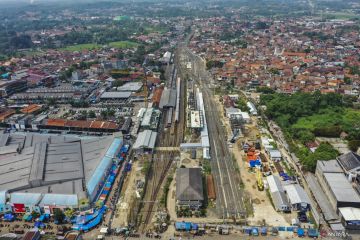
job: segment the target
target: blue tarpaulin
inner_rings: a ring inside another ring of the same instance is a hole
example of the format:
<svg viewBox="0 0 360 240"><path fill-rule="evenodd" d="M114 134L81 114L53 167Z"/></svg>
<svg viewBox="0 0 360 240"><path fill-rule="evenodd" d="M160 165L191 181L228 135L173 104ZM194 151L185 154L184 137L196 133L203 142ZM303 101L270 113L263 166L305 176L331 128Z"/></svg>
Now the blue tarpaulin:
<svg viewBox="0 0 360 240"><path fill-rule="evenodd" d="M278 231L286 231L286 227L278 227Z"/></svg>
<svg viewBox="0 0 360 240"><path fill-rule="evenodd" d="M189 222L176 222L175 225L176 230L190 231L191 229L192 224Z"/></svg>
<svg viewBox="0 0 360 240"><path fill-rule="evenodd" d="M308 229L308 237L313 237L311 238L318 237L319 236L319 232L315 229L311 228L312 229Z"/></svg>
<svg viewBox="0 0 360 240"><path fill-rule="evenodd" d="M253 160L249 161L250 168L251 167L261 166L261 161L259 160Z"/></svg>
<svg viewBox="0 0 360 240"><path fill-rule="evenodd" d="M7 221L14 221L15 220L15 216L10 213L4 215L4 220Z"/></svg>
<svg viewBox="0 0 360 240"><path fill-rule="evenodd" d="M129 150L130 146L128 145L123 145L120 150L120 153L127 153Z"/></svg>
<svg viewBox="0 0 360 240"><path fill-rule="evenodd" d="M193 231L194 230L198 230L198 224L192 223L191 227Z"/></svg>
<svg viewBox="0 0 360 240"><path fill-rule="evenodd" d="M5 73L1 75L1 78L9 78L10 74L9 73Z"/></svg>
<svg viewBox="0 0 360 240"><path fill-rule="evenodd" d="M39 221L37 221L36 223L35 221L34 227L39 228L44 228L47 226L45 224Z"/></svg>
<svg viewBox="0 0 360 240"><path fill-rule="evenodd" d="M294 227L286 227L286 231L291 232L295 231L294 230Z"/></svg>
<svg viewBox="0 0 360 240"><path fill-rule="evenodd" d="M298 228L297 233L298 236L300 237L304 237L305 236L305 232L304 229L300 228Z"/></svg>
<svg viewBox="0 0 360 240"><path fill-rule="evenodd" d="M125 172L127 172L131 171L132 165L131 163L127 163L126 167L125 168Z"/></svg>
<svg viewBox="0 0 360 240"><path fill-rule="evenodd" d="M106 210L106 206L103 206L98 212L98 213L95 218L94 218L90 221L84 224L76 224L72 226L73 231L74 230L81 231L88 231L96 226L101 223L103 215L104 214Z"/></svg>

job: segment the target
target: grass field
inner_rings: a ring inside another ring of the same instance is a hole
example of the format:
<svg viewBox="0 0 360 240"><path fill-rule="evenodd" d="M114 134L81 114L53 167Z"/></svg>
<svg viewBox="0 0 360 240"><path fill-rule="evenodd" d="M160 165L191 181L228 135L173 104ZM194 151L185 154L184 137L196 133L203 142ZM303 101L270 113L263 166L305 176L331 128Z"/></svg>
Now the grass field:
<svg viewBox="0 0 360 240"><path fill-rule="evenodd" d="M139 44L135 42L127 41L120 41L116 42L111 42L108 44L110 47L119 48L133 48L138 46Z"/></svg>
<svg viewBox="0 0 360 240"><path fill-rule="evenodd" d="M164 33L168 31L168 29L164 27L160 26L148 26L144 27L146 33L151 33L155 32Z"/></svg>
<svg viewBox="0 0 360 240"><path fill-rule="evenodd" d="M317 114L307 117L303 117L298 120L292 127L296 129L306 129L313 130L317 127L330 127L336 125L341 125L344 129L348 129L360 126L360 111L352 109L345 109L337 112L332 110L325 110L322 114Z"/></svg>
<svg viewBox="0 0 360 240"><path fill-rule="evenodd" d="M349 12L330 12L328 13L324 13L322 16L326 18L333 19L338 19L345 20L353 18L358 17L355 13Z"/></svg>
<svg viewBox="0 0 360 240"><path fill-rule="evenodd" d="M68 46L64 48L60 49L62 50L67 51L80 51L87 50L98 49L102 47L102 45L90 43L88 44L81 44ZM127 41L119 41L115 42L111 42L108 44L110 47L117 48L133 48L138 46L139 44L135 42Z"/></svg>
<svg viewBox="0 0 360 240"><path fill-rule="evenodd" d="M95 49L99 49L101 46L97 44L94 44L90 43L88 44L81 44L68 46L64 48L62 48L62 50L69 51L79 51Z"/></svg>

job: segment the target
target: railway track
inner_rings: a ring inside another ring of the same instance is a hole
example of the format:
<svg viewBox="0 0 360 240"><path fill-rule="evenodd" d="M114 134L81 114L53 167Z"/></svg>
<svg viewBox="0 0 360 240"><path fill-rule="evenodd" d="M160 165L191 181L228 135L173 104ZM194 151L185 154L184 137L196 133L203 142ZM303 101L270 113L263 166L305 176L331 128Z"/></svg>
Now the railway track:
<svg viewBox="0 0 360 240"><path fill-rule="evenodd" d="M160 159L154 159L154 160L158 162L153 162L154 166L153 170L152 168L154 178L152 182L152 186L151 187L152 191L151 196L148 202L149 203L145 210L146 213L142 228L142 232L145 232L147 227L149 224L153 215L155 205L161 189L162 184L164 181L171 167L173 162L173 158L176 154L172 152L169 153L160 153L160 158ZM162 169L161 170L160 174L158 173L158 169ZM160 160L162 158L164 160Z"/></svg>
<svg viewBox="0 0 360 240"><path fill-rule="evenodd" d="M175 159L181 155L178 151L164 151L162 152L155 152L152 159L148 181L148 185L145 190L146 192L143 203L143 208L141 212L145 214L142 219L144 220L140 225L139 230L144 233L148 230L154 213L157 209L158 197L162 194L160 191L163 184L170 170ZM157 144L157 147L178 147L183 140L184 136L185 110L185 89L186 83L184 80L181 85L180 94L179 115L179 119L177 122L173 120L170 128L166 128L167 124L167 118L165 113L162 114L159 136ZM179 71L174 68L172 74L169 84L171 88L175 87L176 77L180 75Z"/></svg>

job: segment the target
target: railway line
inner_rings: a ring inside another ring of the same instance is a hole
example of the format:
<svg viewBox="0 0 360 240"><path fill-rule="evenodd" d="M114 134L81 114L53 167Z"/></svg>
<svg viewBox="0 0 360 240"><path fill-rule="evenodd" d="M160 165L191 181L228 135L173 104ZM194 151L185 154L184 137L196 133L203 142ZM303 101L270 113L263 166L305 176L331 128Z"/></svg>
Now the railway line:
<svg viewBox="0 0 360 240"><path fill-rule="evenodd" d="M210 152L211 158L210 162L216 185L217 195L217 204L216 204L218 216L224 219L243 219L246 215L242 193L240 186L241 180L239 174L234 170L236 169L227 145L227 139L221 122L219 116L218 107L213 98L212 92L209 87L212 83L212 76L206 71L204 62L201 58L194 54L185 46L180 46L178 56L180 56L179 72L183 71L191 77L199 86L203 94L206 119L209 119L208 124L208 128L210 140ZM191 69L189 69L185 66L190 62L191 64Z"/></svg>
<svg viewBox="0 0 360 240"><path fill-rule="evenodd" d="M152 219L159 206L159 198L163 192L160 192L168 174L174 162L174 160L180 156L179 151L155 151L151 161L149 173L147 179L147 184L145 196L143 200L143 206L140 212L143 216L142 221L139 226L139 230L144 233L150 229ZM161 118L158 137L156 147L160 149L163 148L179 147L184 138L185 110L185 91L186 81L180 82L182 80L178 80L179 73L173 64L172 74L166 86L170 88L178 88L179 100L176 109L171 108L164 111ZM178 117L177 121L174 121L176 112L178 112Z"/></svg>

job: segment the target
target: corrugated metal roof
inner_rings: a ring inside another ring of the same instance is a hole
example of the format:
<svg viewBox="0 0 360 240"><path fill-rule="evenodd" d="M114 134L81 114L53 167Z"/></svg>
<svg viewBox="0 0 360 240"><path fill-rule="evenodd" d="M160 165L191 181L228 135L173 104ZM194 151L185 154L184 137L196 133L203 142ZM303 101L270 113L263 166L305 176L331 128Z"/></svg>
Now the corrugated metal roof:
<svg viewBox="0 0 360 240"><path fill-rule="evenodd" d="M201 169L199 168L178 168L176 174L176 199L182 201L194 201L198 200L200 201L204 200L203 191L203 187Z"/></svg>
<svg viewBox="0 0 360 240"><path fill-rule="evenodd" d="M117 91L133 92L137 92L138 91L142 88L143 84L142 82L129 82L117 88Z"/></svg>
<svg viewBox="0 0 360 240"><path fill-rule="evenodd" d="M10 194L10 203L16 204L33 205L38 205L41 199L42 195L43 194L37 193L24 193L16 192Z"/></svg>
<svg viewBox="0 0 360 240"><path fill-rule="evenodd" d="M271 176L267 176L267 180L269 187L270 192L275 192L277 191L284 192L284 190L278 177L277 177L273 175L269 175Z"/></svg>
<svg viewBox="0 0 360 240"><path fill-rule="evenodd" d="M61 126L61 127L65 126L65 125L67 121L68 120L60 119L47 119L46 121L46 125L51 126Z"/></svg>
<svg viewBox="0 0 360 240"><path fill-rule="evenodd" d="M103 99L126 99L130 97L132 93L133 92L104 92L101 96L100 98Z"/></svg>
<svg viewBox="0 0 360 240"><path fill-rule="evenodd" d="M352 186L343 173L323 173L324 177L335 197L338 202L353 202L360 203L360 197L359 195Z"/></svg>
<svg viewBox="0 0 360 240"><path fill-rule="evenodd" d="M71 206L75 208L79 207L78 206L78 196L75 194L45 194L39 204L42 207L46 205L57 206Z"/></svg>
<svg viewBox="0 0 360 240"><path fill-rule="evenodd" d="M29 114L37 111L41 109L41 106L36 104L32 104L28 106L21 109L21 112L27 114Z"/></svg>
<svg viewBox="0 0 360 240"><path fill-rule="evenodd" d="M343 167L345 170L349 171L356 168L360 167L360 156L353 152L349 152L349 153L344 154L338 157L339 162Z"/></svg>
<svg viewBox="0 0 360 240"><path fill-rule="evenodd" d="M216 199L216 194L214 180L212 175L208 175L206 176L207 184L207 189L208 199Z"/></svg>
<svg viewBox="0 0 360 240"><path fill-rule="evenodd" d="M119 128L119 125L113 122L107 121L84 121L74 120L54 119L47 119L45 125L49 126L64 127L72 127L81 128L100 129L110 129L114 130Z"/></svg>
<svg viewBox="0 0 360 240"><path fill-rule="evenodd" d="M295 204L304 203L310 204L310 200L308 196L304 190L300 185L296 184L293 184L289 185L285 185L284 188L291 204Z"/></svg>
<svg viewBox="0 0 360 240"><path fill-rule="evenodd" d="M0 191L0 204L5 204L7 199L6 200L7 192L8 191Z"/></svg>
<svg viewBox="0 0 360 240"><path fill-rule="evenodd" d="M289 208L289 204L287 200L286 196L284 192L277 191L275 192L271 192L271 196L276 209L277 210L282 210L284 206L285 207Z"/></svg>
<svg viewBox="0 0 360 240"><path fill-rule="evenodd" d="M150 130L146 130L144 131L139 133L137 138L133 146L134 149L148 148L153 149L155 146L156 139L157 133Z"/></svg>
<svg viewBox="0 0 360 240"><path fill-rule="evenodd" d="M339 211L343 217L345 221L360 221L360 210L359 208L349 207L341 207L343 208L339 208Z"/></svg>

